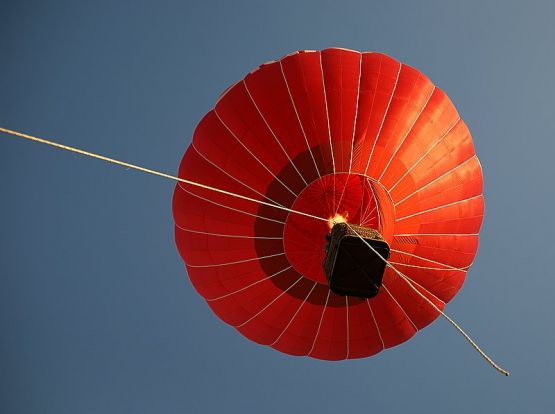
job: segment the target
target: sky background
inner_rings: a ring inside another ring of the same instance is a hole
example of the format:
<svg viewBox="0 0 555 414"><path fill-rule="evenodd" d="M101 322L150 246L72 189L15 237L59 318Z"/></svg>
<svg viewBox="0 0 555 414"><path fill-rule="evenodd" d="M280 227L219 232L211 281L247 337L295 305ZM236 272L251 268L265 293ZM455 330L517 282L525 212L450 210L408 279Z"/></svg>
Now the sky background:
<svg viewBox="0 0 555 414"><path fill-rule="evenodd" d="M174 174L196 125L225 88L262 63L300 49L319 49L334 46L385 53L421 70L449 95L472 132L484 172L486 212L478 255L459 294L446 309L512 376L506 379L492 370L444 320L438 320L402 345L367 359L333 363L288 356L252 343L217 318L191 286L174 244L171 208L173 182L2 135L0 141L0 409L1 413L298 413L378 412L383 413L546 413L555 406L554 349L555 282L552 263L555 253L554 186L555 3L550 1L251 1L0 1L0 125Z"/></svg>

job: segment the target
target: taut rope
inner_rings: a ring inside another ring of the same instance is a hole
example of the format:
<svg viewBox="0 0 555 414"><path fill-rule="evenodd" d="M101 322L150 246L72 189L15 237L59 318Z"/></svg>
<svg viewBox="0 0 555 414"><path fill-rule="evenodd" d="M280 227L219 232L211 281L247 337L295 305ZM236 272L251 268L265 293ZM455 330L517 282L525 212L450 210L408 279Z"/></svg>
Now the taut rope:
<svg viewBox="0 0 555 414"><path fill-rule="evenodd" d="M406 276L392 265L389 261L384 258L375 250L373 246L364 239L353 227L346 223L351 229L379 258L408 284L410 288L416 292L421 297L435 310L439 313L455 328L482 357L484 359L495 369L500 373L506 376L510 376L510 373L502 368L493 361L473 340L453 319L446 314L416 288L411 282L407 276Z"/></svg>
<svg viewBox="0 0 555 414"><path fill-rule="evenodd" d="M133 164L121 161L108 157L62 144L4 128L0 127L0 132L50 146L79 154L89 157L99 159L111 163L162 177L179 182L185 183L193 186L209 190L258 204L262 204L267 206L297 214L322 221L328 220L308 213L295 210L278 205L255 199L210 186L175 176L150 169Z"/></svg>
<svg viewBox="0 0 555 414"><path fill-rule="evenodd" d="M187 184L255 203L264 205L292 213L322 221L329 221L327 219L260 200L255 199L210 186L175 176L150 169L80 149L8 129L0 127L0 132L60 149L105 161L111 163L175 181ZM443 316L492 367L505 376L509 376L511 374L499 366L487 355L457 323L440 309L416 288L407 277L384 258L357 232L347 223L353 232L389 267L398 275L421 297L435 310Z"/></svg>

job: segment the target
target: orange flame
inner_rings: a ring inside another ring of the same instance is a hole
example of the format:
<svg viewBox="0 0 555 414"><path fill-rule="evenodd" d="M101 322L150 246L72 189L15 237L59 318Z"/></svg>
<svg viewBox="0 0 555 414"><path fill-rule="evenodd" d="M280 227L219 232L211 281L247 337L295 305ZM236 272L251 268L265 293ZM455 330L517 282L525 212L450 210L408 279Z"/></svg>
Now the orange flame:
<svg viewBox="0 0 555 414"><path fill-rule="evenodd" d="M330 230L331 230L334 225L338 223L343 223L347 222L348 214L342 215L338 213L328 219L328 226Z"/></svg>

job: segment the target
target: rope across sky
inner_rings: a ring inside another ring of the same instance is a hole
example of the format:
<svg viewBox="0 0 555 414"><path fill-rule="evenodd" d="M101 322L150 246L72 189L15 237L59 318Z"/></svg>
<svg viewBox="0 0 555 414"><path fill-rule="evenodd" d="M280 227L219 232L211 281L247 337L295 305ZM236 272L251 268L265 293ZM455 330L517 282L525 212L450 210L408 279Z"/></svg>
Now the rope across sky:
<svg viewBox="0 0 555 414"><path fill-rule="evenodd" d="M0 132L67 151L79 154L143 172L208 190L233 197L285 211L307 217L320 221L329 222L330 219L316 216L305 212L292 209L276 204L252 198L217 188L161 172L94 153L41 138L4 128L0 127ZM432 308L443 316L471 345L492 367L505 376L510 376L509 372L505 370L495 363L490 357L486 355L462 328L416 288L407 276L401 272L387 260L382 257L356 230L349 226L355 233L381 260L407 283L409 287L428 303ZM240 288L239 292L246 289L251 286ZM315 284L309 294L309 296L316 285ZM253 283L254 285L262 281L258 281ZM213 298L212 301L216 300L221 298ZM230 294L222 296L222 298L230 295ZM295 284L299 282L299 278Z"/></svg>

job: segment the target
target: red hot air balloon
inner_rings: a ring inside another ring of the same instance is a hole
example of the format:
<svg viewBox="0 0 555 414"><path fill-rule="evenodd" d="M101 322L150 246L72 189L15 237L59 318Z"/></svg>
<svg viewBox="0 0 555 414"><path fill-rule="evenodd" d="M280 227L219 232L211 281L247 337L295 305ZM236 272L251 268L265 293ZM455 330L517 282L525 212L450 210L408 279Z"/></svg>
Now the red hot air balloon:
<svg viewBox="0 0 555 414"><path fill-rule="evenodd" d="M173 201L176 243L193 285L217 315L248 338L288 354L332 360L366 357L403 342L433 321L461 287L476 252L483 213L482 174L469 131L447 96L419 71L383 54L337 49L318 51L300 51L263 65L224 92L212 110L202 119L181 162L179 177L261 201L258 203L178 182ZM377 230L390 247L389 262L406 275L406 280L387 267L378 294L370 298L337 294L330 290L322 264L326 256L326 236L337 221Z"/></svg>

